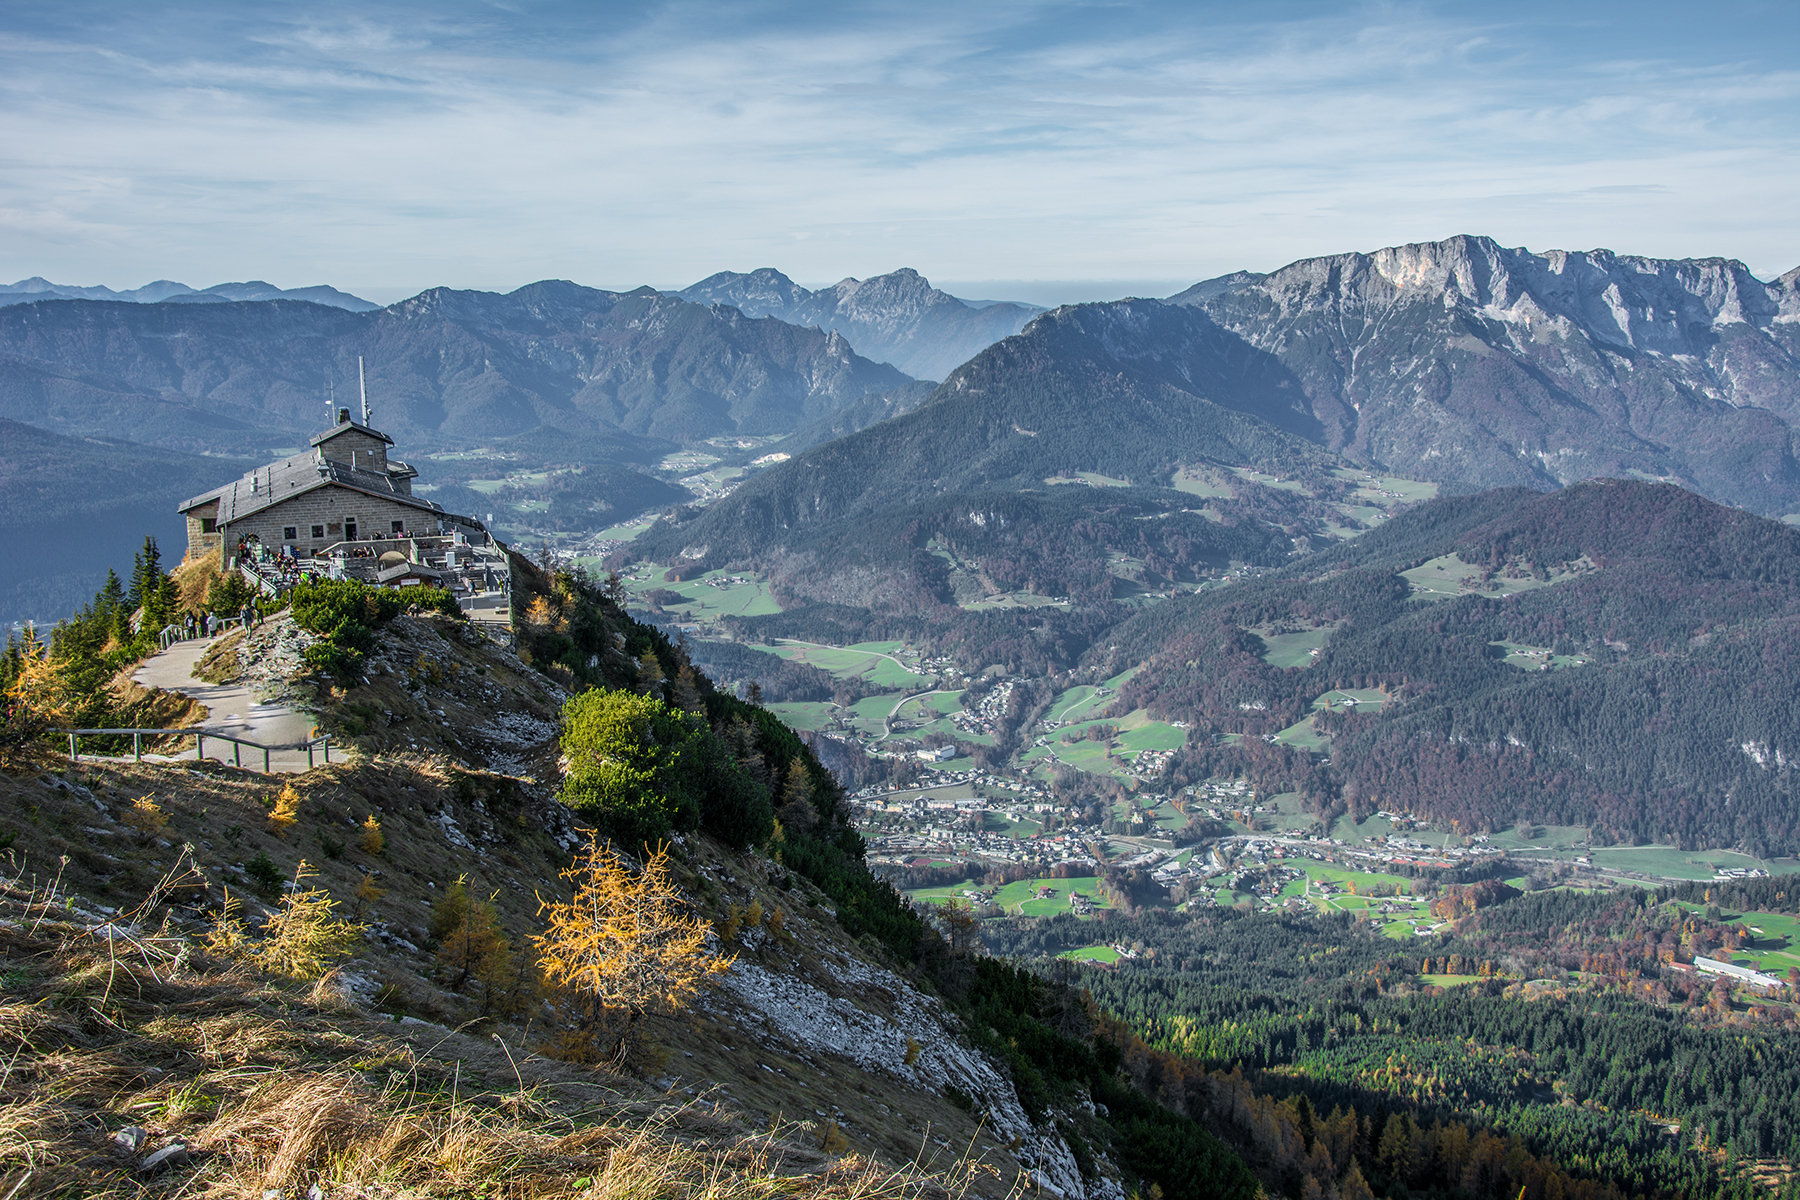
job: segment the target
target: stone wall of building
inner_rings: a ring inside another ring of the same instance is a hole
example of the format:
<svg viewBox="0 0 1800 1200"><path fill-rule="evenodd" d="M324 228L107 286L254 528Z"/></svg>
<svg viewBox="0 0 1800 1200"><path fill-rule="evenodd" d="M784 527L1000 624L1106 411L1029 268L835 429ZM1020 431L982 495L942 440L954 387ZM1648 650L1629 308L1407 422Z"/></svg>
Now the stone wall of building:
<svg viewBox="0 0 1800 1200"><path fill-rule="evenodd" d="M383 440L353 428L333 436L319 444L318 448L326 458L365 470L386 471L388 444Z"/></svg>
<svg viewBox="0 0 1800 1200"><path fill-rule="evenodd" d="M214 501L198 507L186 513L187 557L196 558L221 545L223 538L216 528L209 530L206 524L216 520L220 502Z"/></svg>
<svg viewBox="0 0 1800 1200"><path fill-rule="evenodd" d="M233 548L239 539L254 534L265 547L294 546L304 555L351 538L346 526L354 520L358 539L395 536L393 524L400 521L404 533L439 534L439 518L436 513L344 487L329 484L264 509L230 525L225 532ZM199 522L190 519L190 546ZM296 530L293 538L283 536L287 526ZM315 525L323 530L319 536L312 535Z"/></svg>

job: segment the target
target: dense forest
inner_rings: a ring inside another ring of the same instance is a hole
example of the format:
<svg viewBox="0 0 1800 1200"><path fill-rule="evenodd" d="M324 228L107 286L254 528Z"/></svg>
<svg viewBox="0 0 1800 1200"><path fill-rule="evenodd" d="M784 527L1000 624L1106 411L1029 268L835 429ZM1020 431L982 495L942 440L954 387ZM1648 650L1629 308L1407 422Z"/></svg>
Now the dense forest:
<svg viewBox="0 0 1800 1200"><path fill-rule="evenodd" d="M1676 487L1598 480L1544 496L1523 492L1431 501L1352 543L1233 587L1146 609L1117 627L1085 661L1101 672L1146 659L1149 665L1122 691L1115 712L1141 707L1197 726L1186 754L1171 767L1179 781L1219 772L1252 774L1277 790L1300 789L1319 813L1400 808L1478 832L1522 819L1593 826L1599 839L1685 846L1736 844L1763 856L1800 848L1794 733L1800 718L1800 530L1717 505ZM1314 698L1337 687L1383 688L1392 700L1376 716L1329 713L1319 723L1333 737L1328 765L1293 752L1221 746L1219 734L1266 735L1307 718ZM1400 572L1450 554L1485 579L1511 580L1515 591L1421 599ZM1279 669L1265 662L1262 631L1322 629L1330 634L1310 667ZM1526 671L1505 661L1509 644L1581 660L1581 666Z"/></svg>
<svg viewBox="0 0 1800 1200"><path fill-rule="evenodd" d="M1635 1193L1723 1194L1751 1159L1800 1158L1800 1023L1790 1006L1736 995L1715 980L1663 982L1661 966L1675 957L1729 945L1743 931L1698 908L1708 889L1681 885L1655 893L1538 892L1475 908L1438 937L1397 944L1350 917L1215 910L1189 918L1156 910L1095 925L1067 917L987 923L988 943L997 952L1023 956L1052 978L1069 979L1072 968L1054 956L1104 937L1135 952L1112 969L1088 967L1077 978L1142 1046L1125 1055L1154 1086L1184 1094L1191 1111L1214 1113L1218 1128L1253 1164L1297 1193L1306 1155L1270 1131L1284 1120L1356 1113L1373 1120L1360 1169L1378 1192L1480 1190L1440 1158L1445 1131L1467 1126L1578 1176ZM1791 912L1800 907L1791 883L1752 881L1719 899L1750 901ZM1403 1117L1407 1148L1385 1147L1387 1126ZM1462 900L1454 885L1434 893L1442 901ZM1462 986L1433 984L1448 975Z"/></svg>

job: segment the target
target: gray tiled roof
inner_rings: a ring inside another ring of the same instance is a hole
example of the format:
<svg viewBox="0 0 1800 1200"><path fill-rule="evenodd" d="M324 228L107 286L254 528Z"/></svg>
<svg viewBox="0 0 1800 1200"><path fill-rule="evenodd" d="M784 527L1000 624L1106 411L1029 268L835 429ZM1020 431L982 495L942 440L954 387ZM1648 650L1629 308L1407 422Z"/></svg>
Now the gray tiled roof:
<svg viewBox="0 0 1800 1200"><path fill-rule="evenodd" d="M356 431L380 440L389 445L394 445L393 440L385 434L355 421L341 421L334 427L311 438L309 444L316 447L331 439L347 432Z"/></svg>
<svg viewBox="0 0 1800 1200"><path fill-rule="evenodd" d="M182 513L216 499L220 502L217 519L222 526L322 487L333 485L345 487L426 512L456 517L459 522L478 527L480 523L448 512L433 502L398 491L387 474L352 467L330 459L305 454L259 467L238 480L183 502L177 509Z"/></svg>

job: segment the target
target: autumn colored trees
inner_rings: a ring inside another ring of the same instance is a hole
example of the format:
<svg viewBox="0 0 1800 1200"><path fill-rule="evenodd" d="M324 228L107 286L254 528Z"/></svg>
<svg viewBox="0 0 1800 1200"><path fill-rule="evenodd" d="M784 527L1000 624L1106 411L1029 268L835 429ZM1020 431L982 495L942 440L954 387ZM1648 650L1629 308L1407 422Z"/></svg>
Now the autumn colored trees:
<svg viewBox="0 0 1800 1200"><path fill-rule="evenodd" d="M628 1048L635 1021L644 1014L680 1011L704 987L717 982L735 959L710 953L711 923L691 915L670 874L666 850L658 849L637 871L610 846L593 839L562 876L576 886L570 902L544 902L540 910L548 922L545 933L533 937L543 982L562 993L571 1025L558 1040L559 1055L578 1061L593 1061Z"/></svg>

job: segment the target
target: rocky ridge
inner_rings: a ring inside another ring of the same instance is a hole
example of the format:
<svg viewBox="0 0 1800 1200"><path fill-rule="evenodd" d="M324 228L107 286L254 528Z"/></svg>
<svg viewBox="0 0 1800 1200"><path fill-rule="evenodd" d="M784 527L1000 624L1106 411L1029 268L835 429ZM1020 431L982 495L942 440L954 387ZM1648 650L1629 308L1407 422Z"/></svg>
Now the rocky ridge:
<svg viewBox="0 0 1800 1200"><path fill-rule="evenodd" d="M810 291L771 267L747 273L720 272L677 293L695 303L728 304L751 316L773 316L790 323L839 331L865 356L892 364L916 378L938 380L987 346L1019 331L1039 309L1028 305L1001 302L977 308L935 288L915 270L907 268L862 280L847 278L828 288Z"/></svg>
<svg viewBox="0 0 1800 1200"><path fill-rule="evenodd" d="M1585 477L1630 475L1670 479L1719 499L1776 514L1800 509L1800 479L1791 442L1800 411L1800 269L1764 284L1739 261L1721 258L1673 260L1595 251L1533 253L1472 235L1302 261L1268 274L1237 273L1197 284L1169 300L1198 310L1279 364L1319 425L1318 441L1357 460L1402 474L1475 486L1560 486Z"/></svg>

